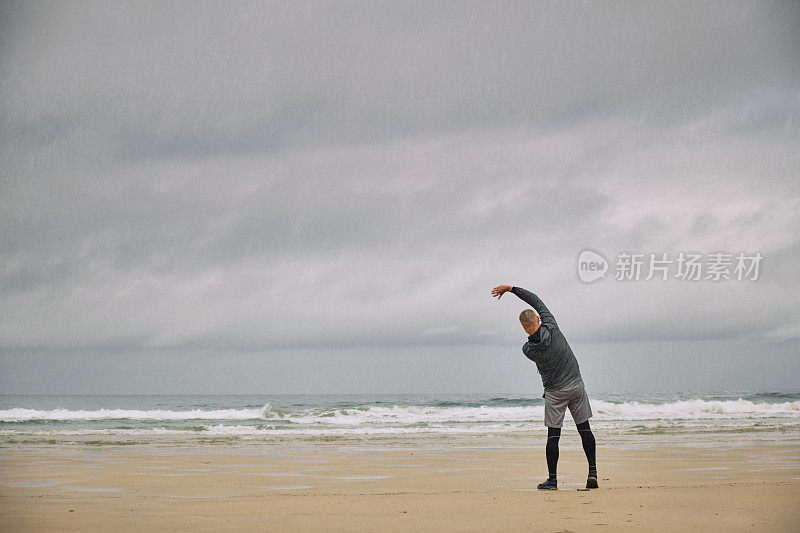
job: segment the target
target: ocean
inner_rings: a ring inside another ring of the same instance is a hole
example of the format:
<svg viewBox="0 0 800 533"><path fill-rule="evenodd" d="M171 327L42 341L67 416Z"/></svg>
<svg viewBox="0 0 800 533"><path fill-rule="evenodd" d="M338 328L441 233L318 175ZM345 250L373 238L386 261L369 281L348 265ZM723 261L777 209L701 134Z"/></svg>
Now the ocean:
<svg viewBox="0 0 800 533"><path fill-rule="evenodd" d="M188 442L208 438L262 441L282 441L294 439L309 441L384 439L401 437L482 436L515 436L543 433L543 400L540 396L459 394L455 395L303 395L161 396L157 395L95 396L0 396L0 442L72 441L81 442L91 441L144 442L153 441ZM688 433L764 433L795 438L800 434L800 392L732 392L590 394L593 413L591 424L596 433L608 435L664 435ZM575 426L567 411L564 427Z"/></svg>

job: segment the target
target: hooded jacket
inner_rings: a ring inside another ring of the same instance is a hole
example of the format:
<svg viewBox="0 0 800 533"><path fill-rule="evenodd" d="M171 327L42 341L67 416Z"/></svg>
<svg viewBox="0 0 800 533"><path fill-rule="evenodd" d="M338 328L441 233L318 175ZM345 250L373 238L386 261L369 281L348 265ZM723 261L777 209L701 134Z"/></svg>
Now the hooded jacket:
<svg viewBox="0 0 800 533"><path fill-rule="evenodd" d="M581 378L578 362L563 334L560 330L552 314L540 299L534 294L520 287L512 287L511 292L533 307L541 319L541 324L538 330L533 334L528 336L528 340L522 348L524 355L536 364L546 392L559 390Z"/></svg>

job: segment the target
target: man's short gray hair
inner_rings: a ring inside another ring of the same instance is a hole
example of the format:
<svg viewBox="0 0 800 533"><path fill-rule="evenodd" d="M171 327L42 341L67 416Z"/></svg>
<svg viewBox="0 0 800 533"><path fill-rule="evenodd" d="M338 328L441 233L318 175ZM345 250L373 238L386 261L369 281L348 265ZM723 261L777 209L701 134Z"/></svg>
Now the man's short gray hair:
<svg viewBox="0 0 800 533"><path fill-rule="evenodd" d="M531 309L525 309L520 313L519 317L520 321L524 327L535 327L538 322L538 315Z"/></svg>

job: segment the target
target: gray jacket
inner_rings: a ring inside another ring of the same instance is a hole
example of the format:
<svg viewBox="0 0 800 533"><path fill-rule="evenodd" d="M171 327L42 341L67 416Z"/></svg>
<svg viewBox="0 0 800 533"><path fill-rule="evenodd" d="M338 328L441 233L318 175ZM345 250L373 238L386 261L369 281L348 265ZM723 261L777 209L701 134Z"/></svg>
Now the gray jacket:
<svg viewBox="0 0 800 533"><path fill-rule="evenodd" d="M535 363L541 376L544 388L546 392L559 390L574 381L581 378L578 362L564 336L560 330L552 314L539 298L531 292L519 287L513 287L511 292L533 307L541 318L541 324L539 330L529 337L522 349L526 357Z"/></svg>

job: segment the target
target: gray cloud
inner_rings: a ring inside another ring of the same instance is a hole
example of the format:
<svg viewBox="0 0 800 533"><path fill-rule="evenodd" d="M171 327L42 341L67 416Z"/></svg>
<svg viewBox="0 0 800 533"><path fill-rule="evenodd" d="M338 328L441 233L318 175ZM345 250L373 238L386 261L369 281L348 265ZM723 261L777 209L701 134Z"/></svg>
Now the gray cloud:
<svg viewBox="0 0 800 533"><path fill-rule="evenodd" d="M669 122L721 101L738 100L759 88L790 89L798 74L797 8L791 4L668 4L600 3L591 5L550 3L348 3L344 4L261 2L230 7L220 3L136 3L68 5L59 3L11 4L5 7L9 36L3 49L4 111L15 130L40 141L83 125L98 131L111 146L104 156L123 159L279 150L288 145L357 141L429 131L483 129L491 125L556 126L600 113L621 113Z"/></svg>
<svg viewBox="0 0 800 533"><path fill-rule="evenodd" d="M575 342L724 341L755 335L774 344L798 338L798 223L800 219L800 129L800 44L795 3L595 3L239 3L120 3L4 3L0 9L0 169L0 350L11 352L72 350L265 352L288 349L472 347L518 347L520 302L509 295L494 303L488 290L497 283L518 284L539 292ZM577 254L589 246L612 256L620 252L761 252L765 257L763 276L758 282L605 282L587 287L574 275ZM743 312L753 330L742 329Z"/></svg>

